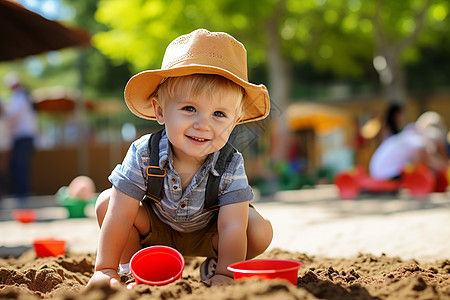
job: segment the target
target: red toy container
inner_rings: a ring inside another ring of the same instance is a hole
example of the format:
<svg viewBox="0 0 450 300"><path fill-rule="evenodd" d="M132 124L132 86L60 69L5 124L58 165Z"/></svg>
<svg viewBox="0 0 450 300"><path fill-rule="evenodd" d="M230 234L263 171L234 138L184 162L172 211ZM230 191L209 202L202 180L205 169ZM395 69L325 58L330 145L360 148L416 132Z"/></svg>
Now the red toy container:
<svg viewBox="0 0 450 300"><path fill-rule="evenodd" d="M358 195L360 192L361 188L358 180L356 176L351 175L347 173L342 173L337 175L335 179L335 183L338 188L339 196L342 199L355 199Z"/></svg>
<svg viewBox="0 0 450 300"><path fill-rule="evenodd" d="M300 262L292 260L270 259L257 259L255 260L250 260L234 263L228 266L227 269L233 273L235 279L238 279L250 277L257 277L267 279L283 279L287 280L293 284L293 285L297 285L298 270L303 264Z"/></svg>
<svg viewBox="0 0 450 300"><path fill-rule="evenodd" d="M12 212L12 216L15 220L20 222L23 223L31 223L35 221L37 216L37 214L36 210L30 209L17 209Z"/></svg>
<svg viewBox="0 0 450 300"><path fill-rule="evenodd" d="M152 246L143 249L135 253L131 259L130 264L130 268L137 284L162 285L172 282L180 278L184 269L185 263L184 257L176 249L166 246Z"/></svg>
<svg viewBox="0 0 450 300"><path fill-rule="evenodd" d="M33 242L34 248L37 256L40 257L48 257L52 256L56 257L57 256L65 253L65 251L66 241L64 240L49 238L45 238L47 239L35 239Z"/></svg>

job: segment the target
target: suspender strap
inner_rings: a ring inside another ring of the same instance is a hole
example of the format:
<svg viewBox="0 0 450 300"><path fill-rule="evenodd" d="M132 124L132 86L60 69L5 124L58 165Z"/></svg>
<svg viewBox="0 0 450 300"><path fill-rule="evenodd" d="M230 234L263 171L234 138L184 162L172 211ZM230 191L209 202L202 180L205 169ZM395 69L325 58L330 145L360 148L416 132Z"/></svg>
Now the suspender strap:
<svg viewBox="0 0 450 300"><path fill-rule="evenodd" d="M161 170L159 166L159 143L162 134L162 130L151 135L149 142L150 160L150 164L147 168L147 193L145 197L144 196L144 201L148 199L158 202L161 200L164 183L164 178L166 174L166 170Z"/></svg>
<svg viewBox="0 0 450 300"><path fill-rule="evenodd" d="M166 170L161 170L159 166L159 143L162 134L162 130L156 133L151 135L148 146L150 154L150 164L147 168L147 192L144 201L148 201L149 200L159 202L162 196L164 184L164 179L166 175ZM205 193L205 209L211 211L218 211L219 207L218 203L219 187L221 177L232 159L237 150L228 142L220 151L219 156L215 164L215 168L219 175L215 176L210 173L208 177Z"/></svg>
<svg viewBox="0 0 450 300"><path fill-rule="evenodd" d="M233 155L237 150L228 142L221 150L215 166L216 171L219 173L219 176L215 176L210 173L207 182L205 194L205 204L204 209L211 211L216 211L219 209L218 200L220 179L233 157Z"/></svg>

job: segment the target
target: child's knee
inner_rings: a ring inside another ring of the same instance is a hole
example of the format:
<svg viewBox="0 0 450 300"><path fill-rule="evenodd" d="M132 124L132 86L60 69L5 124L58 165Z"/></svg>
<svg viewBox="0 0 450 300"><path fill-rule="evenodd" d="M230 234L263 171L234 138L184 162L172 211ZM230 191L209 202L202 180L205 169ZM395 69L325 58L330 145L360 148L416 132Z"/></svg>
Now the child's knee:
<svg viewBox="0 0 450 300"><path fill-rule="evenodd" d="M111 189L108 189L99 194L97 198L95 205L95 211L97 218L100 223L100 226L106 214L108 207L111 194Z"/></svg>
<svg viewBox="0 0 450 300"><path fill-rule="evenodd" d="M265 251L272 241L273 235L273 229L270 221L264 218L255 210L249 214L249 222L247 232L248 238L250 243L261 253Z"/></svg>
<svg viewBox="0 0 450 300"><path fill-rule="evenodd" d="M269 220L266 219L262 219L259 228L258 228L253 229L257 231L255 234L257 240L257 244L259 244L262 249L262 252L265 251L272 241L273 235L273 229L271 224Z"/></svg>

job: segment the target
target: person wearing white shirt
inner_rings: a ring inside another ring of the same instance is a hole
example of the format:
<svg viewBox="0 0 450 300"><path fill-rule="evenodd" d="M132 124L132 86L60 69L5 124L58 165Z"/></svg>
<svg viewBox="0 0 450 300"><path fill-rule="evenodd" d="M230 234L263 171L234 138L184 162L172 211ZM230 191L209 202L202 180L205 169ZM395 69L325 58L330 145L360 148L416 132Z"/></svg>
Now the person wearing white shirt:
<svg viewBox="0 0 450 300"><path fill-rule="evenodd" d="M370 176L374 178L383 180L397 178L401 176L403 170L408 163L419 164L425 164L433 170L438 171L444 170L448 165L448 158L444 148L445 140L446 127L441 116L435 112L428 111L421 115L416 122L405 127L405 129L397 134L393 135L388 138L377 148L370 161L369 168Z"/></svg>
<svg viewBox="0 0 450 300"><path fill-rule="evenodd" d="M8 181L8 177L9 158L9 153L11 146L11 140L9 127L6 119L4 116L5 110L3 104L0 98L0 201L7 192L9 179Z"/></svg>
<svg viewBox="0 0 450 300"><path fill-rule="evenodd" d="M14 72L10 72L4 78L4 83L12 92L9 103L4 116L8 124L12 140L12 146L10 162L10 177L13 194L23 202L30 193L30 185L32 158L34 138L37 133L37 118L30 98L27 91L22 85L19 76Z"/></svg>

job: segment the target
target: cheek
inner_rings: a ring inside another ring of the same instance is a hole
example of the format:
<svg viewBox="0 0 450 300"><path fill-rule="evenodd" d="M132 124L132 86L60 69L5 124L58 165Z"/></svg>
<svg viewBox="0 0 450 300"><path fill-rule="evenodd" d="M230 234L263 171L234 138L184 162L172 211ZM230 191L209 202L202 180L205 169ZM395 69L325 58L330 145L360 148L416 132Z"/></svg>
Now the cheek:
<svg viewBox="0 0 450 300"><path fill-rule="evenodd" d="M172 114L167 116L166 117L166 126L168 125L172 127L177 128L182 127L186 122L185 118L182 116L178 114Z"/></svg>
<svg viewBox="0 0 450 300"><path fill-rule="evenodd" d="M228 140L231 133L234 127L234 123L230 123L221 127L219 133L218 131L219 138L220 136L220 141L224 143L225 144Z"/></svg>
<svg viewBox="0 0 450 300"><path fill-rule="evenodd" d="M169 139L173 140L173 138L176 138L179 134L183 132L185 128L185 124L181 118L174 117L170 117L165 119L165 128L168 135Z"/></svg>

